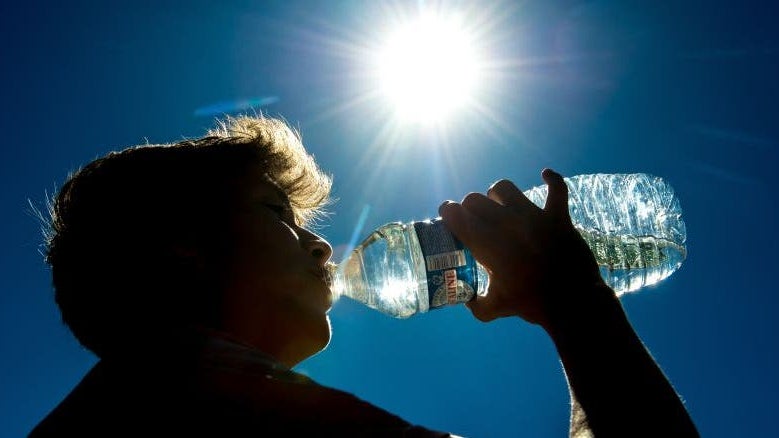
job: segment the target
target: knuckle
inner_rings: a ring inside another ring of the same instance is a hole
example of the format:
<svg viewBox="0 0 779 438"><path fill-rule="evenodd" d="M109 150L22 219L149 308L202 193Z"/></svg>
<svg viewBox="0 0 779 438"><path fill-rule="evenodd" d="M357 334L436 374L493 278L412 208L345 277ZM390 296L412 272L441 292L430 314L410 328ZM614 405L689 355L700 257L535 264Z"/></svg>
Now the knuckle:
<svg viewBox="0 0 779 438"><path fill-rule="evenodd" d="M511 181L507 179L502 179L492 184L492 185L487 192L505 193L515 189L515 185Z"/></svg>
<svg viewBox="0 0 779 438"><path fill-rule="evenodd" d="M453 202L447 201L440 205L438 210L439 214L440 215L445 218L449 216L449 215L454 211L452 210L457 208L457 204Z"/></svg>
<svg viewBox="0 0 779 438"><path fill-rule="evenodd" d="M484 196L478 193L472 192L464 197L461 203L465 208L469 208L474 206L483 202Z"/></svg>

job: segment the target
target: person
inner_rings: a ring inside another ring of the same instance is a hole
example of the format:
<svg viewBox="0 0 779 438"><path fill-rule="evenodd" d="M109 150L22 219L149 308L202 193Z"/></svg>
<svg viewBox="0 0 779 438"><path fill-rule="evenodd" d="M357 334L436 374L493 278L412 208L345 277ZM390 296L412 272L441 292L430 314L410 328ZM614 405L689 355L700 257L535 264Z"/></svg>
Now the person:
<svg viewBox="0 0 779 438"><path fill-rule="evenodd" d="M65 323L84 347L95 353L100 360L66 398L31 431L30 437L116 435L246 436L311 434L316 436L425 437L451 436L404 420L349 393L324 386L292 370L296 364L326 348L331 336L328 312L332 304L330 244L306 228L328 204L331 181L304 148L298 134L280 120L262 116L226 118L204 137L167 145L146 145L113 152L88 164L69 178L53 200L46 258L51 267L55 297ZM460 202L444 201L439 210L444 222L490 272L488 294L466 304L480 321L517 316L546 330L561 356L572 399L571 436L697 436L697 432L680 399L632 329L613 291L603 283L591 252L572 225L568 214L566 185L558 173L545 168L542 175L550 190L543 210L532 204L512 182L503 179L490 187L486 194L470 193Z"/></svg>

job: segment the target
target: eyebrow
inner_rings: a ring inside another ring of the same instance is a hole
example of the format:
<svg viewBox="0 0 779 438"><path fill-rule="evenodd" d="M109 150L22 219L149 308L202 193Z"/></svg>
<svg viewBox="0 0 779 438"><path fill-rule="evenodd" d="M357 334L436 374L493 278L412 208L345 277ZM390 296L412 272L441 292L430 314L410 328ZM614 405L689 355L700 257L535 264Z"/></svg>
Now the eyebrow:
<svg viewBox="0 0 779 438"><path fill-rule="evenodd" d="M291 203L289 197L286 192L282 189L278 183L266 173L263 176L265 182L269 183L275 190L281 201L291 208Z"/></svg>

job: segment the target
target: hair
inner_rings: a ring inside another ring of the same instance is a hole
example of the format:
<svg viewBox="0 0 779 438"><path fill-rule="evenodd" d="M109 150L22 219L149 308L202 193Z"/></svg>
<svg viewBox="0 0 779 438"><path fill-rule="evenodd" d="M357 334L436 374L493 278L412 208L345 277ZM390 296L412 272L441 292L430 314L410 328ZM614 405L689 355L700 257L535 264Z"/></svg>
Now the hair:
<svg viewBox="0 0 779 438"><path fill-rule="evenodd" d="M55 298L64 322L82 345L101 357L128 348L127 344L166 329L194 323L217 324L220 306L220 270L217 264L204 269L188 255L194 254L217 257L224 250L227 223L247 189L249 172L260 171L287 195L297 223L304 226L320 216L329 199L332 178L322 172L304 148L298 133L281 120L262 116L224 119L203 137L171 144L136 146L98 158L71 175L50 203L50 225L46 240L46 261L51 267Z"/></svg>

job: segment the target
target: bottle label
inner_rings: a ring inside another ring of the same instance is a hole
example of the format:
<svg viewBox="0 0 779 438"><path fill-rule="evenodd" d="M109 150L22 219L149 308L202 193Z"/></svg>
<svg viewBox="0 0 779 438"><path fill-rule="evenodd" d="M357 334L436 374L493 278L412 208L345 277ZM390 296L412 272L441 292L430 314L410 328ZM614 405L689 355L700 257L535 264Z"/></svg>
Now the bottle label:
<svg viewBox="0 0 779 438"><path fill-rule="evenodd" d="M441 219L434 219L427 221L415 222L414 227L421 248L426 268L429 303L430 308L437 308L445 305L466 302L472 299L478 289L476 270L476 262L469 250L446 229Z"/></svg>

